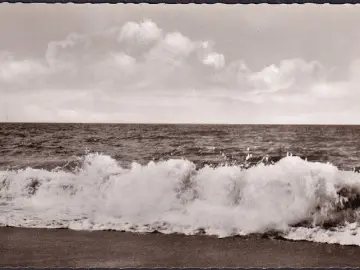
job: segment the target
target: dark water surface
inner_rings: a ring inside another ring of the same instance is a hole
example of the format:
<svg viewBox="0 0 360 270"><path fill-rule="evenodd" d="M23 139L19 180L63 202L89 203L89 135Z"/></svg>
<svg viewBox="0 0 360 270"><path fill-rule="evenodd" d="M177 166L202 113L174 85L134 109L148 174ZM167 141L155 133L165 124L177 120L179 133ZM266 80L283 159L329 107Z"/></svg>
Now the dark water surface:
<svg viewBox="0 0 360 270"><path fill-rule="evenodd" d="M161 160L173 158L185 158L194 162L200 166L207 164L215 165L224 164L237 164L243 162L246 156L248 146L253 156L284 156L288 152L305 157L310 161L330 162L342 169L350 169L356 166L360 166L360 126L312 126L268 125L167 125L133 124L35 124L1 123L0 128L0 169L19 168L28 166L49 169L63 165L79 156L83 156L86 151L103 153L117 159L124 167L135 161L144 164L152 160Z"/></svg>

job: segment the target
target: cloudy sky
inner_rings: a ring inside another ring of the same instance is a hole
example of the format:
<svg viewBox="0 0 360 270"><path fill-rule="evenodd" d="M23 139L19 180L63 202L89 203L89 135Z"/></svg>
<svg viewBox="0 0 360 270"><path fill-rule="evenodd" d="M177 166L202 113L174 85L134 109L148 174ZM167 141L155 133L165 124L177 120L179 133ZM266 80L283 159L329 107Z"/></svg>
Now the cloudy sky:
<svg viewBox="0 0 360 270"><path fill-rule="evenodd" d="M280 5L232 6L220 5L83 5L7 4L0 4L0 121L19 122L121 122L163 123L316 124L360 124L360 5Z"/></svg>

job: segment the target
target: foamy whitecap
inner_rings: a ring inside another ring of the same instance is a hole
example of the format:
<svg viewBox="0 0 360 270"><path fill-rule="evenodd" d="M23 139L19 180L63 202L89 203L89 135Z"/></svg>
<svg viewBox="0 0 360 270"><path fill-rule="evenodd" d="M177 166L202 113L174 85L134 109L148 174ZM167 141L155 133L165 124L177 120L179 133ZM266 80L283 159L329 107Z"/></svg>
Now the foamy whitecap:
<svg viewBox="0 0 360 270"><path fill-rule="evenodd" d="M99 154L86 154L81 167L71 172L59 170L48 171L29 168L22 170L0 172L0 225L5 226L40 227L53 228L63 227L80 230L103 230L108 229L144 232L159 231L165 233L197 234L201 232L222 237L276 231L288 239L360 245L360 238L357 233L358 211L358 200L360 196L360 174L341 170L330 164L308 162L294 156L288 156L273 165L260 164L247 170L238 166L206 167L199 169L190 161L183 159L173 159L156 163L151 162L145 166L133 163L130 169L122 168L117 161L108 156Z"/></svg>

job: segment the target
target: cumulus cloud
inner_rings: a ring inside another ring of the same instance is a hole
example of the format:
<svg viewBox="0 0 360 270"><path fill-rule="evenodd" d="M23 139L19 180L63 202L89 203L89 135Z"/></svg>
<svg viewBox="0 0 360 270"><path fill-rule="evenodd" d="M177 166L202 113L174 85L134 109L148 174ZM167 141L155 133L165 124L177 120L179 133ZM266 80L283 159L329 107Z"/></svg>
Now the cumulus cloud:
<svg viewBox="0 0 360 270"><path fill-rule="evenodd" d="M50 74L50 71L43 62L33 59L17 59L12 55L8 53L0 55L0 92L5 90L8 91L13 88L26 86L28 84L36 84L39 82L40 78L49 74ZM4 87L1 88L2 84Z"/></svg>
<svg viewBox="0 0 360 270"><path fill-rule="evenodd" d="M165 65L169 65L180 64L188 57L190 53L194 51L196 45L187 37L182 35L181 33L176 32L174 33L169 33L145 54L145 57L147 61L157 62L161 62Z"/></svg>
<svg viewBox="0 0 360 270"><path fill-rule="evenodd" d="M46 60L51 66L68 65L74 61L74 58L78 58L77 50L73 50L80 46L86 41L86 37L75 33L71 33L63 40L57 41L53 41L49 42L45 56Z"/></svg>
<svg viewBox="0 0 360 270"><path fill-rule="evenodd" d="M0 91L5 98L0 101L0 107L12 112L10 120L84 122L94 121L125 122L205 122L256 123L293 121L295 112L302 113L302 121L308 121L308 116L303 112L311 110L323 121L323 116L336 105L343 117L357 110L356 105L359 100L357 89L360 71L360 61L355 61L350 65L347 80L339 81L328 81L329 70L316 61L308 61L298 58L289 58L276 63L271 63L258 70L252 70L243 60L227 58L226 54L218 51L215 42L208 40L195 40L177 31L164 31L154 21L145 20L138 22L128 22L105 31L88 34L71 33L62 40L49 42L42 59L18 59L7 53L0 54L0 86L5 85ZM19 85L26 86L27 92L9 95L9 90L5 94L3 89L15 88ZM343 101L348 107L335 104L335 99ZM11 109L9 103L23 104ZM5 113L0 114L0 121L4 119Z"/></svg>
<svg viewBox="0 0 360 270"><path fill-rule="evenodd" d="M207 65L217 69L223 67L225 63L223 55L214 51L210 41L193 40L179 32L166 32L161 29L151 20L144 20L140 22L129 22L119 27L114 27L106 31L89 34L83 34L71 33L63 40L49 42L45 56L48 66L53 72L53 77L47 78L50 83L61 83L61 81L74 85L78 88L82 88L81 83L88 87L92 84L106 85L111 88L122 89L134 88L138 87L152 89L168 88L172 85L185 86L189 88L202 84L208 74L201 70L201 65ZM197 74L191 78L191 74Z"/></svg>
<svg viewBox="0 0 360 270"><path fill-rule="evenodd" d="M12 82L17 79L21 77L35 75L42 72L43 71L43 67L35 61L27 60L15 61L17 60L11 60L4 63L1 63L0 68L0 79L6 82Z"/></svg>
<svg viewBox="0 0 360 270"><path fill-rule="evenodd" d="M206 55L206 56L203 60L204 65L212 66L213 67L217 69L219 69L223 68L225 64L225 60L224 55L217 53L213 52L215 53L210 53Z"/></svg>
<svg viewBox="0 0 360 270"><path fill-rule="evenodd" d="M133 41L140 43L146 44L157 40L162 36L162 31L153 21L149 20L145 20L139 23L135 22L127 22L121 29L119 36L118 35L118 40L120 43L128 40Z"/></svg>
<svg viewBox="0 0 360 270"><path fill-rule="evenodd" d="M109 81L114 83L119 81L125 83L126 79L134 79L132 76L136 75L137 62L136 59L123 52L109 52L105 57L104 55L104 60L97 62L93 64L89 65L88 73L93 73L93 80L98 82Z"/></svg>
<svg viewBox="0 0 360 270"><path fill-rule="evenodd" d="M321 79L322 68L320 64L314 61L308 63L301 59L285 59L277 66L273 64L264 68L263 70L254 73L249 76L249 81L253 84L255 88L267 90L272 91L277 91L294 87L298 89L306 87L310 84L316 81Z"/></svg>

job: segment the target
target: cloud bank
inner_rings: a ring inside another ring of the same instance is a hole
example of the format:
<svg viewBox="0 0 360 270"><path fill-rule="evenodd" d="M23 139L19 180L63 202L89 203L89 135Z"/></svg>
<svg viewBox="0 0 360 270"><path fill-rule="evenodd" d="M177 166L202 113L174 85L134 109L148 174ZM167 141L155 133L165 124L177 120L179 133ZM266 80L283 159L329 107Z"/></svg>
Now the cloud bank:
<svg viewBox="0 0 360 270"><path fill-rule="evenodd" d="M358 124L360 112L357 105L360 101L359 86L360 60L355 60L349 66L346 79L336 81L332 80L333 69L326 68L316 60L308 61L295 56L266 66L259 70L251 70L242 59L230 59L217 49L215 41L209 40L195 40L178 31L168 32L164 30L152 20L146 19L142 21L132 21L93 34L70 33L62 40L55 40L48 43L42 58L20 58L10 52L0 52L0 121L61 122L143 122L170 123L240 123L336 124Z"/></svg>

